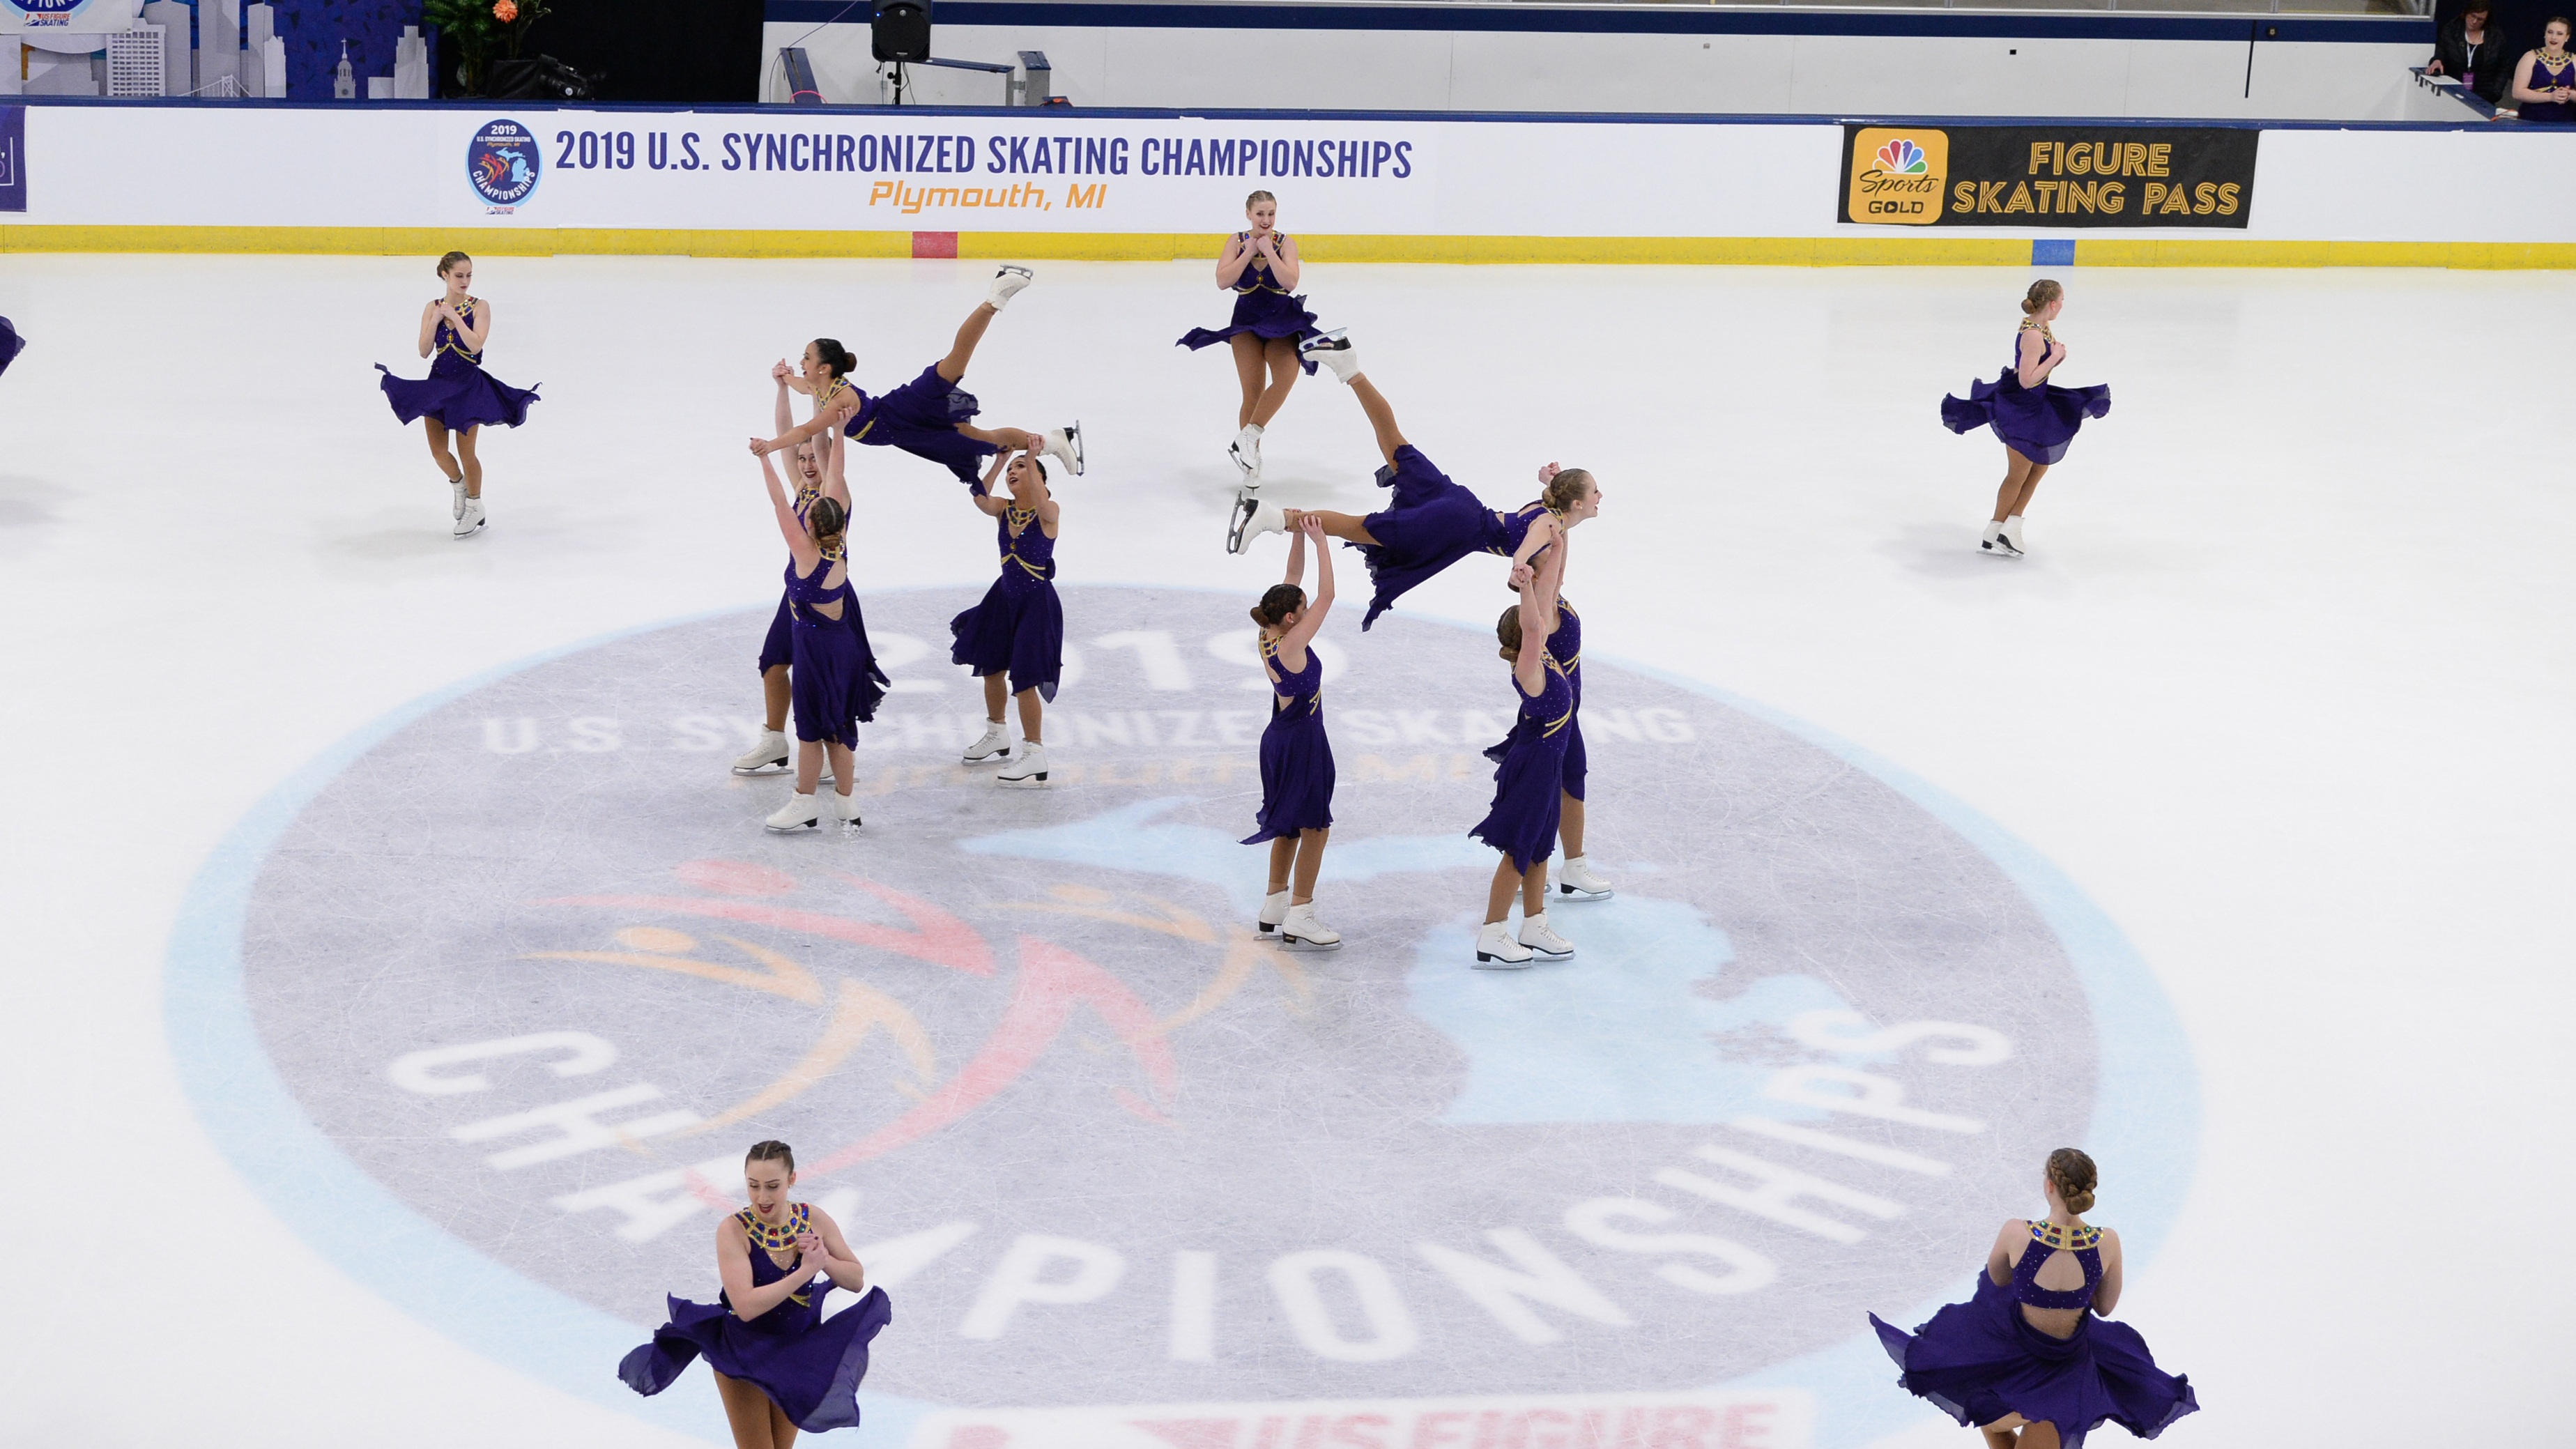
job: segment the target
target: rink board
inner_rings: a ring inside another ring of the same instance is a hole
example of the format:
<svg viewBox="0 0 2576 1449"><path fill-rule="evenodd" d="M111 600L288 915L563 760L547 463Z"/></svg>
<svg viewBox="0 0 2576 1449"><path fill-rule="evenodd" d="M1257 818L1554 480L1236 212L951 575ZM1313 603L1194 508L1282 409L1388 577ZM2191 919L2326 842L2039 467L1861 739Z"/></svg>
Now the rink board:
<svg viewBox="0 0 2576 1449"><path fill-rule="evenodd" d="M1039 257L1159 261L1209 255L1253 188L1283 192L1283 221L1312 259L1341 261L1620 263L2568 267L2576 262L2576 196L2527 184L2576 164L2576 134L2492 127L2263 125L2244 226L2222 234L2132 226L1946 228L1841 223L1843 126L1826 119L1427 117L1417 114L1216 113L744 108L717 110L35 104L24 110L23 212L0 213L0 250L404 254L461 249L494 254L679 254L752 257ZM2081 120L2047 124L2108 141L2136 135L2142 122ZM1931 131L1943 121L1889 123Z"/></svg>

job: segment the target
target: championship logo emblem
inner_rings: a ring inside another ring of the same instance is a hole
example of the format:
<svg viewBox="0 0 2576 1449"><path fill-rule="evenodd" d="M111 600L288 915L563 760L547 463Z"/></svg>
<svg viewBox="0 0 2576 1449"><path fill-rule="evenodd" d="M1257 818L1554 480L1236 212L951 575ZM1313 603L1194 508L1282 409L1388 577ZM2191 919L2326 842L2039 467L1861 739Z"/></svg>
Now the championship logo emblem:
<svg viewBox="0 0 2576 1449"><path fill-rule="evenodd" d="M543 163L542 150L534 133L516 121L496 120L484 124L468 142L466 164L469 182L491 214L510 214L529 200L540 179Z"/></svg>
<svg viewBox="0 0 2576 1449"><path fill-rule="evenodd" d="M856 752L863 829L764 834L785 783L726 774L756 726L759 612L650 629L526 665L406 713L276 795L207 869L174 950L171 1019L179 1059L215 1133L264 1193L392 1299L521 1370L725 1443L712 1392L636 1399L613 1376L674 1293L712 1302L714 1225L741 1202L746 1144L791 1141L805 1199L831 1213L895 1308L860 1397L873 1442L919 1449L1407 1449L1794 1449L1858 1444L1911 1417L1863 1314L1910 1322L1949 1296L2052 1147L2079 1142L2122 1163L2116 1224L2143 1261L2188 1186L2194 1086L2177 1028L2141 963L2062 878L1952 801L1754 708L1602 658L1585 659L1592 858L1616 894L1552 909L1576 956L1513 973L1471 967L1492 856L1463 833L1482 813L1514 692L1491 633L1404 618L1318 644L1341 781L1324 884L1342 949L1299 953L1252 934L1267 850L1248 846L1268 689L1240 599L1183 590L1067 587L1064 691L1046 719L1052 788L1009 792L958 758L984 725L972 682L946 664L948 620L980 591L893 592L864 601L881 660L897 683Z"/></svg>

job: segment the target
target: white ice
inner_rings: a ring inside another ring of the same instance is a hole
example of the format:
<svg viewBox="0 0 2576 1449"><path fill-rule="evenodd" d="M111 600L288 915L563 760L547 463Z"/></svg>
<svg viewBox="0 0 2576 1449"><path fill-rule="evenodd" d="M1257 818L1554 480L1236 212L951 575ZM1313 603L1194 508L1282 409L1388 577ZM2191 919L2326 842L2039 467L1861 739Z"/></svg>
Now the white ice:
<svg viewBox="0 0 2576 1449"><path fill-rule="evenodd" d="M2564 1206L2576 1184L2571 1147L2571 742L2576 485L2565 424L2570 367L2549 340L2576 298L2565 272L2067 270L2066 380L2109 382L2117 403L2040 487L2023 562L1974 556L2002 450L1937 427L1934 403L2002 365L2027 272L2007 269L1459 268L1312 264L1304 289L1355 338L1416 442L1487 497L1513 497L1548 458L1595 469L1607 506L1583 537L1590 648L1716 683L1856 741L1979 808L2067 871L2126 931L2176 1002L2196 1048L2207 1122L2191 1204L2162 1253L2134 1267L2122 1313L2200 1384L2206 1408L2167 1440L2181 1446L2568 1442ZM0 996L0 1223L9 1310L0 1320L0 1443L506 1447L683 1441L514 1374L344 1280L248 1193L202 1133L166 1057L158 994L175 902L216 841L259 795L356 727L431 688L603 631L774 599L780 549L742 440L769 429L768 364L822 332L855 348L863 382L917 372L981 294L985 264L484 258L474 284L498 309L491 369L546 396L528 427L485 438L489 533L459 544L420 436L388 416L370 362L418 376L413 320L435 286L428 259L0 256L0 307L33 342L0 388L0 768L7 819ZM995 325L967 382L995 420L1086 425L1092 471L1064 488L1066 579L1256 588L1272 570L1221 553L1236 386L1226 358L1170 345L1225 310L1202 265L1038 263L1039 280ZM856 487L894 545L866 559L861 587L980 583L992 570L990 529L928 465L869 451ZM1375 458L1357 408L1328 377L1303 381L1271 432L1271 498L1364 510ZM1492 581L1448 578L1406 601L1414 611L1483 619ZM1926 1409L1907 1446L1974 1442Z"/></svg>

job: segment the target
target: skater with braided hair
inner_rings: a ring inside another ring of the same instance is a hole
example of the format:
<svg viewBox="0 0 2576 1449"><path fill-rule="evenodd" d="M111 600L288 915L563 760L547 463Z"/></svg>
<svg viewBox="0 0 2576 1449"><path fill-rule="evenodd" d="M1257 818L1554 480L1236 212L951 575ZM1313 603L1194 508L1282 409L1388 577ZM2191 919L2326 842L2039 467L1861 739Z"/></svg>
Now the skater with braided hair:
<svg viewBox="0 0 2576 1449"><path fill-rule="evenodd" d="M1508 557L1515 566L1533 562L1569 529L1597 515L1603 497L1589 471L1569 469L1544 473L1543 497L1508 513L1487 508L1475 494L1447 477L1404 437L1389 403L1367 378L1345 334L1336 330L1305 344L1301 351L1328 367L1352 391L1372 424L1384 462L1375 481L1393 492L1389 508L1363 516L1323 510L1284 509L1245 497L1238 502L1228 540L1229 551L1240 554L1261 534L1290 531L1307 515L1320 519L1323 532L1360 549L1372 578L1373 596L1362 623L1363 632L1400 596L1470 554L1482 552Z"/></svg>
<svg viewBox="0 0 2576 1449"><path fill-rule="evenodd" d="M1312 645L1335 600L1330 548L1318 516L1307 515L1291 540L1284 581L1268 590L1251 613L1260 630L1259 649L1265 676L1274 691L1274 708L1259 745L1263 794L1254 834L1240 843L1271 845L1267 889L1257 921L1260 935L1277 934L1288 946L1329 948L1340 944L1339 934L1316 920L1313 896L1332 821L1330 807L1336 781L1335 766L1322 715L1321 660ZM1317 593L1310 602L1301 585L1310 540L1318 569Z"/></svg>
<svg viewBox="0 0 2576 1449"><path fill-rule="evenodd" d="M2098 1317L2116 1306L2122 1290L2122 1249L2116 1232L2086 1224L2081 1216L2093 1206L2098 1177L2093 1159L2077 1148L2059 1148L2047 1158L2041 1186L2050 1211L2044 1220L2013 1219L1998 1233L1971 1301L1945 1306L1909 1335L1869 1315L1882 1344L1901 1369L1899 1386L1934 1403L1964 1426L1975 1425L1993 1449L2079 1449L2090 1430L2110 1419L2140 1438L2151 1438L2199 1406L2187 1378L2160 1370L2136 1329Z"/></svg>

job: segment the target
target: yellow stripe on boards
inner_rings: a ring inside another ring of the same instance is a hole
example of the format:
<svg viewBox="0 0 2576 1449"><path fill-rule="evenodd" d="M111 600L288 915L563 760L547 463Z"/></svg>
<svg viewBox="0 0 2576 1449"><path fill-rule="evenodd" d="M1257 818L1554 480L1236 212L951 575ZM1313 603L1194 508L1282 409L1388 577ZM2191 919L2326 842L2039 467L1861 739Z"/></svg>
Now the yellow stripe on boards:
<svg viewBox="0 0 2576 1449"><path fill-rule="evenodd" d="M452 228L87 226L0 224L0 253L119 253L433 256L454 249L490 256L673 255L732 258L910 258L917 238L911 231L458 227ZM1821 266L2029 266L2031 240L1953 234L1800 238L1459 237L1297 234L1301 254L1311 261L1361 263ZM2075 254L2078 266L2161 267L2417 267L2471 269L2576 269L2576 243L2289 241L2203 237L2078 239ZM1220 233L1044 233L979 231L954 234L955 256L967 259L1162 261L1211 259L1224 243Z"/></svg>

